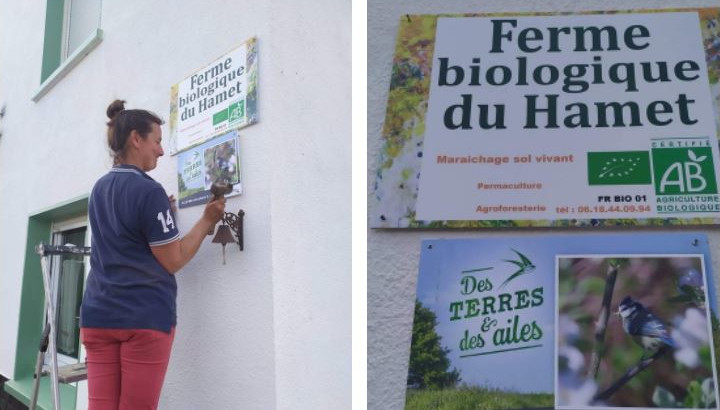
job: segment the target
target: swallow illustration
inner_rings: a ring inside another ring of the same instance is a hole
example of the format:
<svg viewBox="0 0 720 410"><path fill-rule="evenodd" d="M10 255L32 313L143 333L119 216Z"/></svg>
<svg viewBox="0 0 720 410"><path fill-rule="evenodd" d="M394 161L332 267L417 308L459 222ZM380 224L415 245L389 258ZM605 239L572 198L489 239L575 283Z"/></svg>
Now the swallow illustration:
<svg viewBox="0 0 720 410"><path fill-rule="evenodd" d="M519 260L503 260L518 266L519 269L511 275L501 284L499 288L502 288L508 283L512 280L521 275L529 273L535 270L536 266L524 255L514 249L511 250L519 256Z"/></svg>

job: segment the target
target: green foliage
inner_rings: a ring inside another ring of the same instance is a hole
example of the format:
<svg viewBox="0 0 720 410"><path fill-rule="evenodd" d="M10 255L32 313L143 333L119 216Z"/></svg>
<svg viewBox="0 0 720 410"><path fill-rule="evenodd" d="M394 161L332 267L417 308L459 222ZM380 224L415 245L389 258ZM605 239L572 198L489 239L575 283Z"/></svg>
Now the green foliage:
<svg viewBox="0 0 720 410"><path fill-rule="evenodd" d="M552 408L554 404L554 396L550 394L529 393L525 394L472 387L474 388L464 387L463 388L442 390L408 390L406 398L405 410L429 410L508 409L533 408Z"/></svg>
<svg viewBox="0 0 720 410"><path fill-rule="evenodd" d="M653 403L657 406L663 408L678 408L682 407L680 402L677 401L672 393L666 389L660 386L656 386L655 390L653 394Z"/></svg>
<svg viewBox="0 0 720 410"><path fill-rule="evenodd" d="M670 298L669 301L672 303L694 303L699 306L704 306L705 301L705 297L704 292L702 288L688 285L680 285L679 287L680 293Z"/></svg>
<svg viewBox="0 0 720 410"><path fill-rule="evenodd" d="M714 351L715 351L717 355L720 350L720 322L717 317L714 311L710 310L712 337ZM716 374L720 374L720 360L716 360Z"/></svg>
<svg viewBox="0 0 720 410"><path fill-rule="evenodd" d="M185 184L181 174L179 172L178 175L178 179L179 191L182 192L187 190L187 188Z"/></svg>
<svg viewBox="0 0 720 410"><path fill-rule="evenodd" d="M718 82L718 77L717 73L713 70L708 70L708 79L710 84L714 84Z"/></svg>
<svg viewBox="0 0 720 410"><path fill-rule="evenodd" d="M449 350L441 346L441 338L434 329L437 324L436 315L430 310L422 306L420 302L416 300L414 318L408 376L407 383L409 387L437 389L449 387L453 387L461 380L459 371L454 368L449 372L450 361L447 357Z"/></svg>
<svg viewBox="0 0 720 410"><path fill-rule="evenodd" d="M656 406L664 408L715 408L715 396L712 378L706 378L701 382L694 380L688 384L685 397L682 401L677 399L671 392L658 385L653 394L653 402Z"/></svg>
<svg viewBox="0 0 720 410"><path fill-rule="evenodd" d="M179 193L179 199L183 199L188 197L194 194L204 191L204 189L202 188L194 188L196 189L192 189L181 191Z"/></svg>
<svg viewBox="0 0 720 410"><path fill-rule="evenodd" d="M602 295L605 288L606 282L603 278L597 277L588 277L577 285L582 289L578 289L585 294L593 294Z"/></svg>
<svg viewBox="0 0 720 410"><path fill-rule="evenodd" d="M630 260L627 258L609 258L608 261L609 265L614 269L620 269L628 265Z"/></svg>
<svg viewBox="0 0 720 410"><path fill-rule="evenodd" d="M715 390L715 384L712 378L707 378L702 382L701 386L701 392L703 400L702 402L704 402L708 408L717 406Z"/></svg>
<svg viewBox="0 0 720 410"><path fill-rule="evenodd" d="M700 363L702 363L706 367L708 371L711 371L712 355L711 349L709 345L704 345L698 348L698 354L700 359Z"/></svg>

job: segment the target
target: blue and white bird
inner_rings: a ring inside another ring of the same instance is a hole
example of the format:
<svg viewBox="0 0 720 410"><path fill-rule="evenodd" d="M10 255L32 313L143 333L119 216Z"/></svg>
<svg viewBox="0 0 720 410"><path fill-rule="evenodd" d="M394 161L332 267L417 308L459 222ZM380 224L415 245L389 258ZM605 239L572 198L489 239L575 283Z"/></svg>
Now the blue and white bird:
<svg viewBox="0 0 720 410"><path fill-rule="evenodd" d="M618 314L621 318L623 327L625 331L628 335L632 336L634 341L640 345L644 350L642 360L647 356L651 356L656 353L663 347L668 347L675 348L675 343L670 334L665 324L640 303L628 296L623 299L618 308Z"/></svg>

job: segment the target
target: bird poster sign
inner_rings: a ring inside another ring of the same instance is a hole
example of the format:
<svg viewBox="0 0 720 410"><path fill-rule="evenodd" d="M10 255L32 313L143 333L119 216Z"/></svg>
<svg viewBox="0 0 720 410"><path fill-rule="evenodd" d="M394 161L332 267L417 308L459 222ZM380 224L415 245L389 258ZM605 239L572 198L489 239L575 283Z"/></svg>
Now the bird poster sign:
<svg viewBox="0 0 720 410"><path fill-rule="evenodd" d="M710 224L720 222L720 155L717 144L720 131L720 8L560 13L429 15L407 15L400 20L372 198L371 226L377 228L479 228L488 227Z"/></svg>
<svg viewBox="0 0 720 410"><path fill-rule="evenodd" d="M231 184L231 190L225 197L240 195L242 191L242 182L240 168L240 153L238 133L235 129L225 134L183 152L177 156L178 166L178 196L180 208L206 204L212 196L210 190L213 183L217 182Z"/></svg>
<svg viewBox="0 0 720 410"><path fill-rule="evenodd" d="M526 408L588 409L653 408L718 408L716 343L720 343L720 331L707 240L703 234L682 233L678 234L621 234L593 236L512 237L485 239L425 240L422 244L406 388L406 410L433 408L521 409Z"/></svg>

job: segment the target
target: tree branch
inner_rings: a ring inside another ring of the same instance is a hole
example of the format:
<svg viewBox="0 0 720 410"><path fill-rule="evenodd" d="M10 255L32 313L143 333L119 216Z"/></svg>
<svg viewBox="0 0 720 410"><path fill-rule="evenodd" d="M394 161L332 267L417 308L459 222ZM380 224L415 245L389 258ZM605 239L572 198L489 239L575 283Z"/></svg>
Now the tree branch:
<svg viewBox="0 0 720 410"><path fill-rule="evenodd" d="M604 391L595 395L592 401L594 402L607 399L631 379L636 375L646 368L670 349L666 346L664 346L650 357L643 360L641 359L636 365L631 368L619 379Z"/></svg>
<svg viewBox="0 0 720 410"><path fill-rule="evenodd" d="M591 359L591 364L589 370L591 376L595 379L597 378L600 362L605 350L605 346L604 339L608 321L610 316L610 308L616 279L619 267L619 264L613 264L611 263L608 268L605 285L601 309L595 324L594 343L594 347Z"/></svg>

